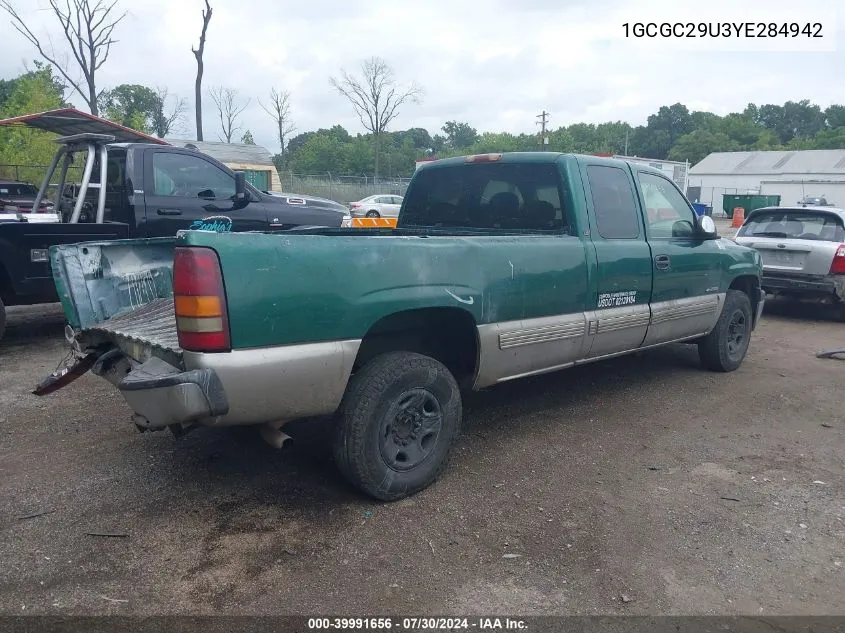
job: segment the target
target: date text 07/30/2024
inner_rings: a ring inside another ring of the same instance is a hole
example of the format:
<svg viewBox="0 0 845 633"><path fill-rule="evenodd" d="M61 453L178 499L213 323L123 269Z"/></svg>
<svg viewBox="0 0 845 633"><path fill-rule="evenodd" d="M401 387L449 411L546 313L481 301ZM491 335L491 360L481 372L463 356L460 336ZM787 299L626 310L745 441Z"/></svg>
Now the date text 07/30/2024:
<svg viewBox="0 0 845 633"><path fill-rule="evenodd" d="M323 618L308 618L308 630L377 630L420 631L443 630L447 631L462 630L528 630L528 625L524 620L518 619L495 617L477 617L473 618L459 617L409 617L393 618L389 617L359 618Z"/></svg>

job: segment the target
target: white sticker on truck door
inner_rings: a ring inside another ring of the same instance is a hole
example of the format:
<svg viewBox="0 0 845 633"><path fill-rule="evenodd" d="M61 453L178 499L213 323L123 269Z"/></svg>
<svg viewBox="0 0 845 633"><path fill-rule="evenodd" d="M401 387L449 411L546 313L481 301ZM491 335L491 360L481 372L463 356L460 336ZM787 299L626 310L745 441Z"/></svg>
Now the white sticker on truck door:
<svg viewBox="0 0 845 633"><path fill-rule="evenodd" d="M606 307L615 307L636 304L637 290L631 291L623 291L611 293L605 293L599 294L597 307L601 308Z"/></svg>

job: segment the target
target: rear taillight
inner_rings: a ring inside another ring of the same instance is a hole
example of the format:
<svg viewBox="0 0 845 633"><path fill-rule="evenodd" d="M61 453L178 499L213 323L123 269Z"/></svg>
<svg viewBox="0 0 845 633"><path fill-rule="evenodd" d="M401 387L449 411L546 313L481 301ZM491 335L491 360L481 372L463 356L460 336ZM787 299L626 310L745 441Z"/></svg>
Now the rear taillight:
<svg viewBox="0 0 845 633"><path fill-rule="evenodd" d="M832 262L830 270L830 274L845 274L845 244L840 244L837 249Z"/></svg>
<svg viewBox="0 0 845 633"><path fill-rule="evenodd" d="M350 208L353 209L360 208L361 206L361 204L356 202L352 202L351 204L350 202Z"/></svg>
<svg viewBox="0 0 845 633"><path fill-rule="evenodd" d="M201 247L177 247L174 254L173 275L173 289L177 330L179 344L182 350L200 352L230 352L231 346L224 285L217 255L212 249Z"/></svg>

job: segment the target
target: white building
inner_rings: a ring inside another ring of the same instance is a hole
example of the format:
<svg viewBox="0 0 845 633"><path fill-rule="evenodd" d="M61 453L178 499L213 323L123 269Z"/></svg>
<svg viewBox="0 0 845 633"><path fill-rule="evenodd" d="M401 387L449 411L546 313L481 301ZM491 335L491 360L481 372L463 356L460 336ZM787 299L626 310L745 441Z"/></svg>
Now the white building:
<svg viewBox="0 0 845 633"><path fill-rule="evenodd" d="M710 154L689 170L688 196L691 201L712 205L714 215L723 214L723 195L728 194L742 194L781 195L781 205L794 204L806 197L823 196L834 206L845 206L845 149L833 150L769 151L719 152Z"/></svg>

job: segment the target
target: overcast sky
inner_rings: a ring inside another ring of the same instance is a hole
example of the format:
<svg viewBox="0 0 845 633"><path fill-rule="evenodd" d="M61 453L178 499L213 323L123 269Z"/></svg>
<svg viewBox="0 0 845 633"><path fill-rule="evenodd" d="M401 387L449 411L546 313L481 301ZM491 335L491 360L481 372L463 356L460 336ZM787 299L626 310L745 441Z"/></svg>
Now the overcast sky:
<svg viewBox="0 0 845 633"><path fill-rule="evenodd" d="M808 99L823 106L845 102L842 77L845 60L842 13L834 15L835 0L708 0L704 8L646 0L211 0L213 11L206 44L204 86L225 85L251 100L240 121L262 146L278 151L272 120L260 109L272 86L290 91L293 118L298 132L340 124L353 133L364 131L349 104L330 87L329 78L342 68L355 72L364 58L379 55L393 67L398 83L416 82L426 90L422 104L405 106L392 128L424 127L434 135L446 120L467 121L480 131L535 132L537 113L548 110L552 128L573 123L622 120L638 126L660 106L677 102L722 114L743 109L747 102L772 103ZM118 0L130 12L114 33L119 41L98 76L98 89L125 83L165 86L192 104L182 137L193 138L193 93L196 64L190 48L198 43L204 0ZM625 38L623 23L668 21L822 22L822 39L731 39ZM32 46L2 19L0 73L5 78L15 77L36 54ZM53 34L53 42L61 44L55 19L47 9L47 0L12 0L38 35ZM220 132L213 103L204 97L204 139L217 141ZM78 94L71 101L81 106Z"/></svg>

